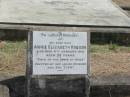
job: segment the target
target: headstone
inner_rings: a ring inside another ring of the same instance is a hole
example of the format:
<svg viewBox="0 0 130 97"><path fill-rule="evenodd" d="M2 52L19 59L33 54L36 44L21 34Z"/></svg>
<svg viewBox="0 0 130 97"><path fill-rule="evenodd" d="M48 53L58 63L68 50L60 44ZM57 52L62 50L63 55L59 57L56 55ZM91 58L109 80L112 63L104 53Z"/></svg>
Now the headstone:
<svg viewBox="0 0 130 97"><path fill-rule="evenodd" d="M27 78L28 79L27 90L27 97L88 97L89 95L89 88L90 86L89 79L89 33L87 32L77 32L47 31L34 31L29 33L28 56Z"/></svg>

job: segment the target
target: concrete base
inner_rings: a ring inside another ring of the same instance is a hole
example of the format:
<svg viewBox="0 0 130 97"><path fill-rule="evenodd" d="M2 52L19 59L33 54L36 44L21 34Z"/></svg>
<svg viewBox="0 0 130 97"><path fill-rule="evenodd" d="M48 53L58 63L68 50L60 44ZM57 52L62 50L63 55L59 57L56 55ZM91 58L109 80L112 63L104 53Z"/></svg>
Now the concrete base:
<svg viewBox="0 0 130 97"><path fill-rule="evenodd" d="M28 97L88 97L89 95L89 90L90 86L89 79L84 77L78 78L75 77L75 78L59 76L54 76L56 77L52 76L53 77L49 76L48 76L47 78L41 78L43 77L35 78L31 78L30 83L28 86Z"/></svg>
<svg viewBox="0 0 130 97"><path fill-rule="evenodd" d="M26 95L25 82L26 78L25 80L25 76L21 76L13 78L12 77L8 78L10 77L4 77L0 76L0 81L1 79L0 84L1 84L0 89L0 97L9 97L8 95L10 95L10 97L28 97ZM109 96L116 97L130 97L130 85L98 85L92 86L91 84L91 90L90 97L111 97ZM45 85L43 84L39 85L42 87ZM40 83L47 83L43 81L44 82L40 81ZM50 93L47 95L51 95L52 94L50 90ZM37 83L37 80L34 80L34 82L36 81ZM56 83L59 83L59 81L57 82L56 80ZM35 92L37 88L35 89L34 89L35 91L33 92ZM52 87L52 84L49 85ZM34 96L34 94L31 95ZM48 83L50 83L49 81ZM78 79L77 80L78 82Z"/></svg>

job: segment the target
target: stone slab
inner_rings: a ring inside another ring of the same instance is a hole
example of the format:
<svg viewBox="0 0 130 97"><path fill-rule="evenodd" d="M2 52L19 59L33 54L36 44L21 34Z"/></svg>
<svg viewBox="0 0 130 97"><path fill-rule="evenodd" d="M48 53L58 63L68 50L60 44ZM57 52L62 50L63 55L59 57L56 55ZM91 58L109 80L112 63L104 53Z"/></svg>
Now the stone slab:
<svg viewBox="0 0 130 97"><path fill-rule="evenodd" d="M66 76L67 77L59 76L54 76L56 77L52 76L45 76L47 77L32 78L30 82L30 87L28 87L30 90L30 96L28 97L89 97L89 90L90 86L89 79L87 79L83 77L78 78L78 77L73 78L73 79Z"/></svg>
<svg viewBox="0 0 130 97"><path fill-rule="evenodd" d="M67 0L23 0L0 0L0 14L1 12L0 19L0 23L17 23L32 24L36 24L63 25L75 25L94 26L121 26L130 27L130 20L121 9L110 0L71 0L73 1Z"/></svg>

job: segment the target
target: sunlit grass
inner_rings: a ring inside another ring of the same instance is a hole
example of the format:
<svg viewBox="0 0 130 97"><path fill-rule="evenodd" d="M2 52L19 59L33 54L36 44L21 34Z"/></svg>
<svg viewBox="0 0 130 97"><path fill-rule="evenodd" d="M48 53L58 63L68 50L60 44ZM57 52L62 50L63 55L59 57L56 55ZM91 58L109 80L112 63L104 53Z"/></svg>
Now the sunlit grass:
<svg viewBox="0 0 130 97"><path fill-rule="evenodd" d="M5 43L3 47L1 48L0 49L0 73L3 72L10 73L19 74L23 73L21 74L25 73L26 67L25 69L26 65L26 58L27 54L26 56L27 42L25 41L5 41ZM98 53L100 53L104 55L106 53L130 53L130 47L115 45L117 44L108 44L104 45L92 44L90 47L91 55Z"/></svg>
<svg viewBox="0 0 130 97"><path fill-rule="evenodd" d="M92 44L90 48L92 54L93 53L110 53L115 52L113 53L117 52L115 53L121 52L125 52L126 53L130 52L130 47L122 46L120 46L116 44L110 44L102 45Z"/></svg>
<svg viewBox="0 0 130 97"><path fill-rule="evenodd" d="M3 44L5 45L1 48L0 49L0 72L2 72L11 71L12 74L14 70L15 73L16 68L17 70L18 65L25 65L26 55L26 46L27 48L26 44L28 44L24 41L19 41L21 42L17 41L15 42L7 41ZM20 69L19 67L18 72L21 68L21 71L23 71L21 67ZM6 72L8 73L10 72Z"/></svg>

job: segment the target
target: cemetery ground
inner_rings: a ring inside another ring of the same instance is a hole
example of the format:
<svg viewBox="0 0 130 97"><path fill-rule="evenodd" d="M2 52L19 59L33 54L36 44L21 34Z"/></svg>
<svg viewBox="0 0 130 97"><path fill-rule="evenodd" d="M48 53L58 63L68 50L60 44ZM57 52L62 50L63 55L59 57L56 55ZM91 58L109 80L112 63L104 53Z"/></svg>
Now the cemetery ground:
<svg viewBox="0 0 130 97"><path fill-rule="evenodd" d="M130 78L130 47L128 46L121 46L114 44L110 43L112 44L103 44L105 45L93 44L91 46L91 75L93 79L105 77L103 78L112 78L112 80L116 80L117 83L118 81L119 83L120 79L115 79L118 77L123 77ZM16 95L13 97L24 97L24 85L21 85L25 83L25 79L23 76L25 75L26 67L26 54L27 42L25 41L4 41L0 43L0 79L1 83L8 86L11 92L9 93L15 93L18 95L12 94L10 95ZM101 84L97 86L96 85L91 88L91 96L94 97L130 97L130 86L126 85L107 85L109 84L102 86ZM16 77L19 76L21 77Z"/></svg>
<svg viewBox="0 0 130 97"><path fill-rule="evenodd" d="M125 46L121 46L114 44L110 43L112 44L106 44L102 45L92 44L91 47L91 72L92 76L110 76L114 74L128 75L129 77L130 69L130 47ZM26 41L13 41L15 42L8 41L4 41L6 42L1 42L0 47L0 74L14 76L20 75L24 75L26 70L26 49L27 45Z"/></svg>

